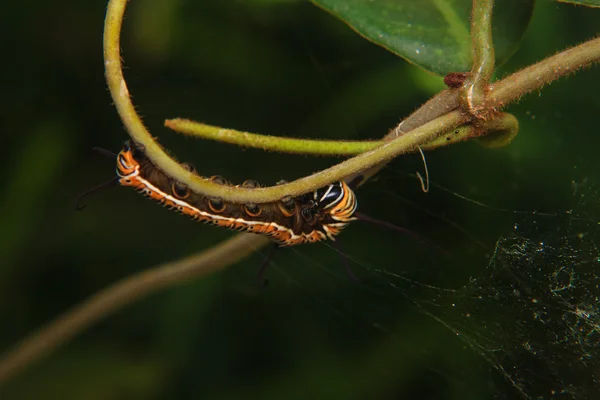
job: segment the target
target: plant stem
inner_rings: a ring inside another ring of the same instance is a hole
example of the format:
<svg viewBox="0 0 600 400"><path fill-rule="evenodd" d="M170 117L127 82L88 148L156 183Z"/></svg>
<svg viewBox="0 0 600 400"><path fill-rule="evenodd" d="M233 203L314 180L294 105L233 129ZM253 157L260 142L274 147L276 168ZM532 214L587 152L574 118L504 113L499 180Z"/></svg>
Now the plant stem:
<svg viewBox="0 0 600 400"><path fill-rule="evenodd" d="M126 0L110 0L107 9L104 33L104 52L107 83L116 107L124 124L133 140L144 146L147 155L151 161L168 175L185 184L191 189L208 196L219 197L234 203L262 203L276 201L286 196L295 196L315 190L337 180L341 180L353 173L412 150L428 141L434 140L442 131L451 129L467 121L459 112L450 113L436 121L422 127L408 135L404 135L386 143L376 149L359 155L314 175L290 183L267 188L250 189L219 185L195 175L182 167L161 148L144 126L133 105L122 73L120 51L120 34Z"/></svg>
<svg viewBox="0 0 600 400"><path fill-rule="evenodd" d="M276 201L286 196L295 196L315 190L337 180L341 180L351 175L410 151L427 142L433 140L443 132L453 129L457 126L468 122L469 118L458 111L452 111L377 148L315 174L290 183L265 188L249 189L219 185L195 175L185 169L167 155L164 151L153 139L142 123L133 106L122 74L119 47L120 32L126 0L109 0L105 24L104 49L107 82L116 107L127 129L134 140L144 146L150 160L168 175L185 184L191 189L208 196L220 197L233 203L262 203ZM600 48L596 40L590 42L589 51L583 53L574 51L554 56L554 73L548 76L548 81L541 82L534 76L523 77L517 84L520 89L516 92L507 87L497 84L493 99L496 105L504 105L528 91L534 90L549 81L590 63L597 59ZM568 68L560 68L566 64ZM535 72L536 66L531 67Z"/></svg>
<svg viewBox="0 0 600 400"><path fill-rule="evenodd" d="M377 147L384 143L383 141L350 141L316 140L283 137L264 135L240 131L213 126L185 119L172 119L165 121L165 126L175 131L186 135L233 144L240 146L284 153L295 154L323 155L344 156L359 154Z"/></svg>
<svg viewBox="0 0 600 400"><path fill-rule="evenodd" d="M210 249L196 255L151 269L130 277L98 293L27 338L6 354L0 361L0 383L5 382L26 366L72 338L91 325L113 312L154 292L191 279L207 275L235 263L269 242L264 236L241 234L221 243ZM457 91L447 90L437 95L385 137L397 137L374 150L297 182L304 182L304 186L292 184L282 185L286 194L299 194L298 190L309 191L332 181L357 174L362 169L371 166L371 171L379 168L395 155L412 150L426 142L434 144L441 133L469 120L457 110ZM122 73L119 44L120 32L126 0L110 0L106 18L104 43L106 78L117 109L132 138L145 146L152 152L154 161L169 174L197 190L197 186L192 185L192 176L166 155L152 139L132 105ZM488 107L502 107L562 76L598 61L600 57L600 37L565 51L532 66L526 68L491 86L488 95ZM242 202L259 199L267 201L282 197L281 193L271 188L252 191L237 189L236 194L225 198ZM505 115L497 120L489 121L488 129L506 130L506 137L513 138L518 126L514 117ZM464 137L470 137L475 134L470 127ZM264 192L259 196L249 195L254 192Z"/></svg>
<svg viewBox="0 0 600 400"><path fill-rule="evenodd" d="M484 121L482 127L485 131L490 133L475 139L478 143L487 148L498 148L503 147L511 143L517 135L519 130L519 123L516 117L511 114L505 113L501 113L498 117L490 121Z"/></svg>
<svg viewBox="0 0 600 400"><path fill-rule="evenodd" d="M166 126L180 133L202 138L246 147L278 152L294 154L344 156L360 154L374 149L386 143L386 140L372 141L341 141L301 139L264 135L239 131L232 129L222 128L184 119L173 119L164 121ZM465 125L458 128L448 135L441 136L431 142L426 143L420 146L422 150L431 150L451 144L466 140L474 136L472 126ZM390 135L391 139L396 136Z"/></svg>
<svg viewBox="0 0 600 400"><path fill-rule="evenodd" d="M485 105L486 91L493 73L495 60L492 38L492 22L493 0L473 0L473 5L471 21L471 30L473 62L471 73L467 79L464 86L464 99L468 110L477 118L486 118L485 114L489 114L490 109Z"/></svg>

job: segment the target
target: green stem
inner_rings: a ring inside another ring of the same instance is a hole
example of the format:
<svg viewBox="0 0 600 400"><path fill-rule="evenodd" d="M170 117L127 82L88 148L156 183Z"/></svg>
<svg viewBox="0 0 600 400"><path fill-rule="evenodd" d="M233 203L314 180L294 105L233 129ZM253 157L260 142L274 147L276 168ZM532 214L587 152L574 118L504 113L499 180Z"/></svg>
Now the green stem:
<svg viewBox="0 0 600 400"><path fill-rule="evenodd" d="M192 136L232 144L239 146L292 154L325 155L341 156L356 155L372 150L386 143L386 140L372 141L336 141L301 139L271 136L238 131L209 125L185 119L174 119L164 121L166 126L178 132ZM421 145L421 150L432 150L469 139L475 136L473 127L469 125L464 125L445 135L439 137L430 142ZM391 135L390 139L396 136Z"/></svg>
<svg viewBox="0 0 600 400"><path fill-rule="evenodd" d="M233 144L240 146L278 152L293 154L327 155L340 156L356 155L375 148L385 142L381 141L343 141L302 139L264 135L245 132L213 126L185 119L173 119L165 121L165 126L180 133L200 138Z"/></svg>
<svg viewBox="0 0 600 400"><path fill-rule="evenodd" d="M26 338L4 355L0 361L0 384L6 381L30 364L69 341L83 331L112 313L149 295L158 291L189 280L208 275L235 263L269 243L266 237L257 235L241 234L223 242L208 250L181 260L149 269L120 281L96 294ZM446 145L448 141L456 142L474 136L474 128L467 125L457 129L450 134L433 141L422 147L431 149ZM490 128L501 127L502 123L489 121Z"/></svg>
<svg viewBox="0 0 600 400"><path fill-rule="evenodd" d="M238 188L215 184L188 171L167 155L144 126L131 101L121 68L120 43L120 35L126 0L110 0L107 9L104 33L104 52L107 83L116 107L123 122L133 140L144 146L148 157L166 174L187 185L190 189L208 196L219 197L231 202L240 203L260 203L276 201L286 196L295 196L315 190L337 180L342 180L347 176L393 158L399 154L411 151L424 143L435 139L441 132L453 129L467 120L459 111L451 112L423 126L407 135L401 136L382 145L375 149L359 155L311 176L287 184L257 189Z"/></svg>
<svg viewBox="0 0 600 400"><path fill-rule="evenodd" d="M235 188L216 184L192 174L167 155L155 141L143 125L131 102L122 73L119 46L120 32L126 0L110 0L107 11L104 40L105 52L106 78L117 109L132 138L137 142L145 146L149 158L168 175L187 185L190 189L209 196L219 197L235 203L261 203L275 201L288 195L295 196L315 190L328 184L387 161L398 155L408 152L425 143L433 140L441 134L469 121L470 117L458 111L452 111L379 147L313 175L287 184L272 187L256 189ZM507 78L489 89L494 103L501 106L516 99L527 91L535 90L550 81L597 60L600 52L600 39L595 39L574 49L556 55L527 69L534 72L528 76L520 71L518 80ZM544 74L544 68L539 65L553 65L552 73ZM536 71L543 75L543 80L535 75ZM517 87L512 88L504 82L510 82Z"/></svg>
<svg viewBox="0 0 600 400"><path fill-rule="evenodd" d="M24 340L0 360L0 383L4 382L26 366L72 338L91 325L111 313L156 291L224 268L240 260L268 242L265 237L256 235L238 235L202 253L137 274L117 283L94 296ZM516 73L492 86L489 95L493 106L500 107L560 77L597 61L600 57L600 37L575 47ZM121 70L119 48L119 36L126 0L110 0L105 27L105 60L107 81L118 111L125 125L134 139L145 145L154 145L131 103ZM464 119L456 109L456 93L445 90L408 118L387 136L400 136L390 143L409 136L416 142L426 142L430 137L430 144L435 143L435 134L429 132L432 123L439 131L458 124ZM514 135L517 125L513 116L502 116L497 122L491 121L487 129L498 128ZM372 167L377 169L388 161L390 147L381 146L383 158ZM447 109L437 100L448 95ZM162 152L157 144L153 151ZM377 155L378 149L371 152Z"/></svg>
<svg viewBox="0 0 600 400"><path fill-rule="evenodd" d="M269 240L264 236L248 234L239 234L207 250L195 255L140 272L116 283L99 292L41 328L27 337L2 356L0 360L0 385L7 381L26 367L68 342L83 331L109 315L156 292L190 280L205 276L232 265L268 244ZM451 135L453 142L474 135L472 126L462 126ZM442 137L438 140L440 145L450 140ZM437 145L435 141L425 146L433 148ZM490 127L495 123L490 120Z"/></svg>
<svg viewBox="0 0 600 400"><path fill-rule="evenodd" d="M489 111L485 104L486 93L485 92L488 86L494 70L495 58L492 37L492 15L494 0L473 0L473 5L471 21L472 50L473 58L471 73L464 86L465 96L465 101L468 109L475 117L479 117L481 112Z"/></svg>

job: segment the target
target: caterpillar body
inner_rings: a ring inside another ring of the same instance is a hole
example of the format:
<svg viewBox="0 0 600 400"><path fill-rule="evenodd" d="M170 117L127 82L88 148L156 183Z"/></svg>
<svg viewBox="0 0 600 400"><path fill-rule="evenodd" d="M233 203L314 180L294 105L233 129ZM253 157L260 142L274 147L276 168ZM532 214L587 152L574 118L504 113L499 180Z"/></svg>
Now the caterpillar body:
<svg viewBox="0 0 600 400"><path fill-rule="evenodd" d="M195 220L234 230L266 235L280 246L290 246L327 240L333 240L348 223L356 219L357 199L351 188L343 181L332 183L311 193L292 198L288 197L276 202L257 204L238 204L226 202L219 198L208 197L194 192L182 184L168 176L153 164L144 152L143 147L132 141L127 141L117 157L117 172L119 185L130 186L166 207L188 216ZM253 188L260 187L256 181L248 180L237 187ZM225 179L219 176L212 176L211 180L216 183L230 185ZM182 164L185 168L193 172L194 168L189 164Z"/></svg>

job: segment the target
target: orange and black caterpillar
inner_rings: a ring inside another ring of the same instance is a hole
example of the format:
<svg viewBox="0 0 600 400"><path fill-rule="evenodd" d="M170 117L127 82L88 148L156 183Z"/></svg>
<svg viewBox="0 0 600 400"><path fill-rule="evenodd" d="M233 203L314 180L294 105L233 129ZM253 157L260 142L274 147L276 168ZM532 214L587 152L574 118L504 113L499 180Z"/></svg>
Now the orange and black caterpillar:
<svg viewBox="0 0 600 400"><path fill-rule="evenodd" d="M276 202L257 204L235 204L193 192L184 185L169 177L154 165L144 153L143 147L132 141L127 141L117 157L117 167L118 183L123 186L130 186L166 207L187 215L193 219L229 229L267 235L279 246L290 246L321 241L326 239L335 240L335 236L351 221L356 220L357 201L353 190L343 181L333 183L310 193L293 198L289 197ZM259 187L258 183L248 179L240 186L248 188ZM225 179L219 176L209 178L219 184L230 185ZM187 170L195 171L191 164L182 164Z"/></svg>

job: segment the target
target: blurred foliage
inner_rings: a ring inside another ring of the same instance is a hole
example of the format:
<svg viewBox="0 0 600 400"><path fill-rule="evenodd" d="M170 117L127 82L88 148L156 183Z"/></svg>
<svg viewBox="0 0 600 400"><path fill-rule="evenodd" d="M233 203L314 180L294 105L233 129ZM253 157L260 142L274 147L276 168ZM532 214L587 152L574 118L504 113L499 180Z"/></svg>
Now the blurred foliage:
<svg viewBox="0 0 600 400"><path fill-rule="evenodd" d="M412 174L423 167L418 155L398 159L358 193L361 211L409 228L447 249L453 255L448 259L410 238L356 222L340 236L341 245L362 285L349 280L337 252L323 244L280 250L267 274L271 284L264 290L255 284L263 253L220 274L160 293L119 312L20 375L0 391L1 399L315 398L446 399L514 398L517 393L489 359L463 342L459 335L418 307L427 296L415 286L402 287L391 273L437 288L460 288L485 273L496 240L513 232L516 221L536 225L539 212L512 213L521 209L557 213L577 207L583 185L598 188L596 117L600 72L594 67L545 88L508 109L520 119L521 133L509 147L493 151L468 143L426 154L432 181L452 192L435 189L424 195ZM74 213L74 199L83 191L114 176L114 162L90 151L93 145L116 151L127 137L112 105L103 78L102 41L104 1L10 2L4 6L2 30L4 103L0 110L3 133L0 276L0 349L6 349L22 337L103 287L146 268L210 247L232 233L195 223L167 211L129 190L113 189L89 198L85 212ZM204 175L222 174L235 183L251 178L267 183L299 177L336 162L330 159L270 154L181 137L161 126L166 118L183 117L221 126L261 133L320 138L379 138L440 88L441 81L358 36L342 22L304 1L135 0L129 3L123 36L125 74L136 106L150 129L179 159L193 162ZM498 72L499 77L598 34L598 10L539 1L519 50ZM535 369L517 356L505 369ZM493 314L486 321L501 327L511 315ZM589 197L591 217L598 219L597 197ZM497 208L482 207L450 193L454 192Z"/></svg>

